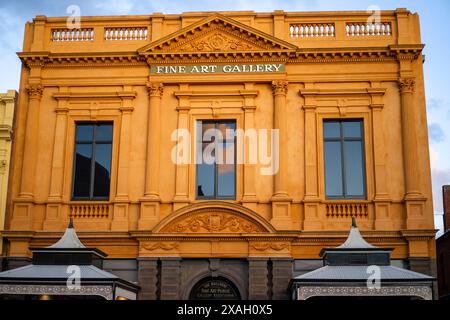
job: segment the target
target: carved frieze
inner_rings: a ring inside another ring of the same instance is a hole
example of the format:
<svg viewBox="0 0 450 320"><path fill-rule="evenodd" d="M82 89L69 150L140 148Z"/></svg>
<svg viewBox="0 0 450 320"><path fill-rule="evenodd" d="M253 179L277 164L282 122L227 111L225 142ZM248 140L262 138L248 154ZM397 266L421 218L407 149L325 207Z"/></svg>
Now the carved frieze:
<svg viewBox="0 0 450 320"><path fill-rule="evenodd" d="M250 244L250 248L254 249L258 251L269 251L267 250L281 251L289 248L289 243L285 242L255 242Z"/></svg>
<svg viewBox="0 0 450 320"><path fill-rule="evenodd" d="M142 248L148 251L153 251L160 250L169 251L176 250L179 248L180 244L177 242L168 243L164 242L159 242L155 243L146 243L142 244Z"/></svg>

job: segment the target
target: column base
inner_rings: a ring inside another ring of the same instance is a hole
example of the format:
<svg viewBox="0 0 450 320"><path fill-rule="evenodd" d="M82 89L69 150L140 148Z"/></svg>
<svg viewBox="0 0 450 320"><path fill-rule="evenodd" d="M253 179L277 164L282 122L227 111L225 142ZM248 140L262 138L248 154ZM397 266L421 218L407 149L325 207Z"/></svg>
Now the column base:
<svg viewBox="0 0 450 320"><path fill-rule="evenodd" d="M63 218L62 219L62 214L63 208L61 203L56 202L54 203L48 203L46 209L45 222L44 220L43 226L43 230L54 231L59 231L63 230L67 227L66 222L67 219Z"/></svg>
<svg viewBox="0 0 450 320"><path fill-rule="evenodd" d="M116 203L114 204L113 219L111 223L111 231L128 231L129 229L128 220L128 216L129 204L127 203Z"/></svg>
<svg viewBox="0 0 450 320"><path fill-rule="evenodd" d="M173 211L176 211L189 205L190 203L190 201L188 197L184 195L180 196L180 194L173 199Z"/></svg>
<svg viewBox="0 0 450 320"><path fill-rule="evenodd" d="M318 231L323 229L323 223L320 218L319 209L319 203L314 201L315 202L305 202L304 205L304 213L303 230L308 231Z"/></svg>
<svg viewBox="0 0 450 320"><path fill-rule="evenodd" d="M150 230L156 225L159 220L160 202L154 201L148 201L147 199L141 201L140 218L138 224L138 230Z"/></svg>
<svg viewBox="0 0 450 320"><path fill-rule="evenodd" d="M291 211L291 199L286 198L282 201L276 201L272 200L272 215L271 224L278 230L290 230L294 229L292 220Z"/></svg>

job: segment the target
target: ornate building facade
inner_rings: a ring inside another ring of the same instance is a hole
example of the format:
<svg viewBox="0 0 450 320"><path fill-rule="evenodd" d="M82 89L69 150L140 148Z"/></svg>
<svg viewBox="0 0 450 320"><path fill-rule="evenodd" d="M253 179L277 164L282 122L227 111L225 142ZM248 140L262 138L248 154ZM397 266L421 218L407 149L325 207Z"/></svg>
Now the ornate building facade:
<svg viewBox="0 0 450 320"><path fill-rule="evenodd" d="M288 286L291 278L321 266L320 249L337 245L346 239L350 217L355 217L366 240L380 247L394 248L392 258L397 265L430 274L434 274L435 246L423 74L423 58L418 15L403 9L382 12L379 22L365 12L241 12L162 14L120 17L83 17L78 27L67 26L66 19L39 16L26 25L24 47L19 56L23 63L12 176L10 208L6 227L8 269L25 264L31 256L30 247L46 247L60 237L70 218L74 219L80 239L89 247L96 247L109 254L103 268L139 285L141 299L203 299L212 297L242 299L289 299ZM194 161L208 143L229 145L226 153L241 146L237 140L227 136L223 141L202 136L210 128L245 131L243 163L199 163ZM261 161L249 161L255 153L248 146L269 131L277 133L266 140L277 159L275 166ZM175 147L183 140L191 142L181 151ZM258 133L254 140L248 132Z"/></svg>
<svg viewBox="0 0 450 320"><path fill-rule="evenodd" d="M13 90L9 90L9 91L0 95L0 230L4 230L5 216L7 207L8 189L9 176L13 134L13 125L15 112L15 108L17 101L17 92ZM3 249L3 240L0 236L0 255L2 255Z"/></svg>

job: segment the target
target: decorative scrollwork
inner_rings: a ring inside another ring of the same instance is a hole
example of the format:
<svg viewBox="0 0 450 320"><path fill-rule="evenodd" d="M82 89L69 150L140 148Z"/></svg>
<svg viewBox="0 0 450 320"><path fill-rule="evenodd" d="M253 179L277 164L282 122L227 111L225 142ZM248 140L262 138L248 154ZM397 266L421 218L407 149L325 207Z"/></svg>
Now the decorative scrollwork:
<svg viewBox="0 0 450 320"><path fill-rule="evenodd" d="M279 251L290 248L289 247L289 243L284 242L280 243L266 242L255 242L257 243L252 243L251 242L250 247L258 251L266 251L270 249L275 251Z"/></svg>
<svg viewBox="0 0 450 320"><path fill-rule="evenodd" d="M179 248L179 244L178 242L170 243L159 242L157 243L148 244L144 244L143 243L142 248L149 251L155 251L160 249L165 251L169 251L176 250Z"/></svg>

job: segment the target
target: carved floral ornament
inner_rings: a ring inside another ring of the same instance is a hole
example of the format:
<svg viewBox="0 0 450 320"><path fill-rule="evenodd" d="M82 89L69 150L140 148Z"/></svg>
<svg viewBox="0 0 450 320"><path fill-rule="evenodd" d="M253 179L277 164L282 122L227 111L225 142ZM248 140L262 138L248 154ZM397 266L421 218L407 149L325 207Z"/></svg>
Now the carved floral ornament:
<svg viewBox="0 0 450 320"><path fill-rule="evenodd" d="M26 87L27 92L30 99L41 99L43 94L43 88L41 84L28 84Z"/></svg>
<svg viewBox="0 0 450 320"><path fill-rule="evenodd" d="M272 87L274 95L286 95L288 91L288 82L282 80L272 81Z"/></svg>
<svg viewBox="0 0 450 320"><path fill-rule="evenodd" d="M401 78L398 83L399 83L399 86L401 93L413 93L415 88L416 81L415 78L411 77L409 78Z"/></svg>
<svg viewBox="0 0 450 320"><path fill-rule="evenodd" d="M188 218L170 225L162 230L162 232L177 233L183 232L188 233L257 233L266 231L260 226L248 220L236 215L220 212L212 213L198 214L191 216Z"/></svg>
<svg viewBox="0 0 450 320"><path fill-rule="evenodd" d="M164 85L161 83L156 83L148 82L146 86L147 86L147 88L149 96L154 97L162 97L164 92Z"/></svg>

